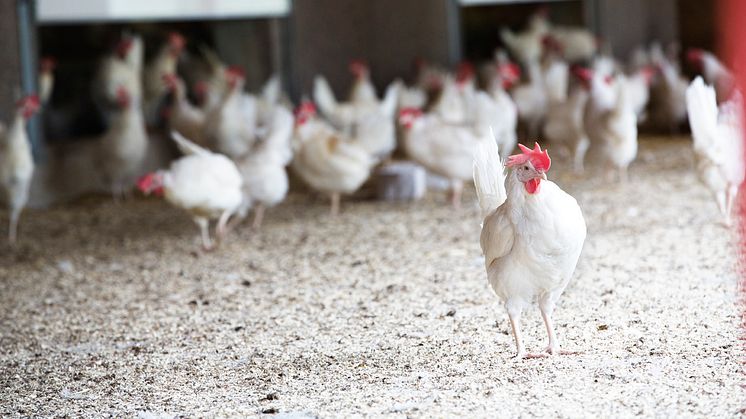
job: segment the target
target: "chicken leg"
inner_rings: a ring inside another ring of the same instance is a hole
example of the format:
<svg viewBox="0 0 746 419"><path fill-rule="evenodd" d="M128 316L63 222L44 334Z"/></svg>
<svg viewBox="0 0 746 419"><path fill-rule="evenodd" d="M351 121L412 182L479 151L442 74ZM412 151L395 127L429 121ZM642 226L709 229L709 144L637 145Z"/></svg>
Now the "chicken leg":
<svg viewBox="0 0 746 419"><path fill-rule="evenodd" d="M554 328L552 316L555 306L554 300L551 294L546 294L539 299L539 306L543 320L545 324L549 341L545 353L549 355L569 355L578 354L578 352L561 350Z"/></svg>
<svg viewBox="0 0 746 419"><path fill-rule="evenodd" d="M231 211L226 209L221 215L218 221L216 228L216 239L221 242L223 238L228 231L227 224L231 215Z"/></svg>
<svg viewBox="0 0 746 419"><path fill-rule="evenodd" d="M463 183L461 180L453 179L451 181L451 201L454 209L460 209L461 205L461 199L463 188Z"/></svg>
<svg viewBox="0 0 746 419"><path fill-rule="evenodd" d="M21 207L16 207L11 209L10 215L9 226L9 230L8 241L11 246L15 245L17 237L17 229L21 211Z"/></svg>
<svg viewBox="0 0 746 419"><path fill-rule="evenodd" d="M335 192L331 194L331 215L336 217L339 213L340 207L341 194L337 192Z"/></svg>
<svg viewBox="0 0 746 419"><path fill-rule="evenodd" d="M263 204L258 204L255 209L254 219L252 224L252 228L255 230L259 230L261 227L263 219L265 208Z"/></svg>
<svg viewBox="0 0 746 419"><path fill-rule="evenodd" d="M214 247L209 234L209 222L207 218L201 217L195 217L194 222L198 225L200 229L202 242L202 246L205 251L211 251Z"/></svg>

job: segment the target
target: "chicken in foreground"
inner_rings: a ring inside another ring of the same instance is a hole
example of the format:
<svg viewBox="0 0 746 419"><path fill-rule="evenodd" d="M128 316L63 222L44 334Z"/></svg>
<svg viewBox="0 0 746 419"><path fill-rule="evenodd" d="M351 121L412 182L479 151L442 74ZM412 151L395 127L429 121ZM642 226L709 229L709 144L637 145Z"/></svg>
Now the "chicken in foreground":
<svg viewBox="0 0 746 419"><path fill-rule="evenodd" d="M8 240L11 245L15 244L17 237L17 227L21 212L27 203L34 169L34 163L31 148L26 130L26 122L39 110L40 102L38 96L32 95L19 100L14 120L8 130L0 122L0 185L10 212Z"/></svg>
<svg viewBox="0 0 746 419"><path fill-rule="evenodd" d="M552 315L556 304L571 278L579 258L586 235L586 224L580 208L575 199L545 177L552 163L548 153L537 144L533 150L519 144L521 154L510 156L506 165L511 171L505 176L495 141L486 141L478 146L474 159L474 181L484 220L480 240L485 259L485 266L490 284L495 292L506 306L516 344L516 358L527 358L572 353L561 350L555 333ZM538 299L539 308L547 330L549 342L545 353L531 354L526 352L520 325L522 311L530 305L534 299Z"/></svg>
<svg viewBox="0 0 746 419"><path fill-rule="evenodd" d="M697 160L696 167L701 180L713 193L726 225L730 225L733 205L739 186L743 183L745 172L742 118L742 100L740 94L735 94L734 98L717 108L715 88L705 85L702 78L698 76L690 85L686 92L688 115L694 142L694 149Z"/></svg>
<svg viewBox="0 0 746 419"><path fill-rule="evenodd" d="M218 241L225 236L227 223L232 215L238 211L243 201L242 185L243 181L240 172L234 163L225 156L211 152L194 144L176 132L172 132L173 137L184 156L173 162L168 170L161 170L144 175L137 182L138 189L147 195L152 193L159 196L164 196L169 203L185 210L192 216L194 221L200 228L203 249L207 251L215 249L215 244L211 239L209 231L209 223L211 219L217 219L216 236Z"/></svg>

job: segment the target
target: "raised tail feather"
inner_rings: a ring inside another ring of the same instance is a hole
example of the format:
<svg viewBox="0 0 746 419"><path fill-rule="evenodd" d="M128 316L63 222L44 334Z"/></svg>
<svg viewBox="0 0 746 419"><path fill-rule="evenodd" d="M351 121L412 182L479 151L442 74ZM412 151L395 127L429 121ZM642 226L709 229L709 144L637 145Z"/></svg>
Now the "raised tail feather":
<svg viewBox="0 0 746 419"><path fill-rule="evenodd" d="M686 93L686 102L689 122L693 136L695 149L702 150L706 150L711 147L715 139L717 130L718 110L715 91L711 86L706 86L701 76L698 76L688 87Z"/></svg>
<svg viewBox="0 0 746 419"><path fill-rule="evenodd" d="M331 88L325 78L318 76L314 80L313 97L323 114L329 115L334 113L338 105L337 101Z"/></svg>
<svg viewBox="0 0 746 419"><path fill-rule="evenodd" d="M176 143L179 149L183 154L188 155L193 155L191 154L199 155L210 154L210 151L199 146L192 142L182 135L176 131L172 129L171 134L173 139Z"/></svg>
<svg viewBox="0 0 746 419"><path fill-rule="evenodd" d="M479 203L483 217L487 216L500 206L507 198L507 193L505 187L505 179L504 168L500 160L497 143L494 139L494 133L492 134L493 141L483 141L478 144L474 156L473 177Z"/></svg>

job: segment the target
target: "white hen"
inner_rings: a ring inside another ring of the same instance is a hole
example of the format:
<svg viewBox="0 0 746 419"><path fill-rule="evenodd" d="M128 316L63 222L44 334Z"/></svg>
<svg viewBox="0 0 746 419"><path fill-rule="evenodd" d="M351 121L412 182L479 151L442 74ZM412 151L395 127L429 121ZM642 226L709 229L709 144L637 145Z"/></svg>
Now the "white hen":
<svg viewBox="0 0 746 419"><path fill-rule="evenodd" d="M697 170L701 180L712 191L726 224L730 224L733 205L739 186L743 183L745 172L742 115L742 100L739 92L730 101L725 103L718 110L714 88L705 84L701 77L697 77L689 86L686 93L688 114L694 141L694 149L697 160Z"/></svg>
<svg viewBox="0 0 746 419"><path fill-rule="evenodd" d="M474 181L484 218L480 240L485 260L485 266L490 285L506 307L515 340L517 358L562 354L555 332L552 316L556 303L572 277L586 237L586 224L580 208L575 199L545 177L552 163L546 151L541 151L537 143L533 151L519 145L522 153L511 157L506 164L511 170L506 179L495 142L490 141L479 144L474 159ZM546 353L538 355L526 354L520 323L522 311L537 298L549 339Z"/></svg>
<svg viewBox="0 0 746 419"><path fill-rule="evenodd" d="M244 203L239 214L243 219L249 205L255 209L253 226L256 230L261 227L265 209L275 206L284 199L288 191L288 179L286 169L292 158L291 140L294 122L292 114L282 106L276 106L272 114L267 136L256 143L248 156L238 161L237 165L244 179Z"/></svg>
<svg viewBox="0 0 746 419"><path fill-rule="evenodd" d="M218 104L214 106L207 116L204 131L205 140L214 151L221 153L235 160L247 155L257 139L258 111L258 106L256 98L243 92L245 80L243 70L236 67L231 67L226 70L226 77L228 85L228 90Z"/></svg>
<svg viewBox="0 0 746 419"><path fill-rule="evenodd" d="M472 159L477 145L481 142L494 140L489 131L490 124L488 119L478 123L476 127L455 125L444 122L440 117L434 114L423 115L419 109L405 109L400 112L400 123L405 127L404 148L409 157L430 171L449 180L451 184L451 197L453 206L457 209L460 205L463 183L471 178L472 173ZM480 91L477 95L477 102L487 103L492 101L486 93ZM489 109L490 105L477 105L482 109ZM487 113L477 112L477 117L484 117Z"/></svg>
<svg viewBox="0 0 746 419"><path fill-rule="evenodd" d="M332 215L338 215L341 195L355 192L368 178L375 161L367 151L353 140L349 139L325 122L317 118L315 106L309 102L304 102L300 106L296 116L296 125L295 134L293 139L295 154L291 167L312 188L330 195L332 202L331 211Z"/></svg>
<svg viewBox="0 0 746 419"><path fill-rule="evenodd" d="M26 122L39 109L40 103L38 96L27 96L19 101L15 115L12 123L7 131L0 122L0 185L10 212L8 240L11 245L15 243L17 236L17 228L20 215L28 200L30 187L34 170L34 163L30 144L26 130Z"/></svg>
<svg viewBox="0 0 746 419"><path fill-rule="evenodd" d="M153 193L164 196L169 203L185 210L192 216L194 221L200 228L203 248L208 251L214 248L209 232L209 220L218 218L216 233L218 240L225 236L228 219L238 211L243 201L242 188L243 180L235 164L225 156L211 152L192 143L176 132L171 132L180 149L185 155L172 163L169 169L147 174L138 181L137 186L145 194Z"/></svg>
<svg viewBox="0 0 746 419"><path fill-rule="evenodd" d="M146 154L148 139L143 115L139 98L133 95L124 87L120 87L117 92L119 109L112 117L112 124L99 142L99 153L97 163L107 185L111 187L111 191L116 201L123 196L141 173Z"/></svg>

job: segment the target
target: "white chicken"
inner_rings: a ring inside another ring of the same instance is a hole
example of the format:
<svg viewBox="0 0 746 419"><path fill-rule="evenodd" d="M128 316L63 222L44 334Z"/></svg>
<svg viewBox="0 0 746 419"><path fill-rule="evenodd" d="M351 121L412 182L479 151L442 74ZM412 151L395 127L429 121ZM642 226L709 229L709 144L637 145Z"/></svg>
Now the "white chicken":
<svg viewBox="0 0 746 419"><path fill-rule="evenodd" d="M235 164L225 156L211 152L192 143L176 132L171 132L180 149L185 155L172 163L169 169L147 174L138 180L137 186L143 193L161 195L170 203L188 212L200 229L202 245L205 250L212 250L215 246L209 234L209 223L211 219L217 219L216 236L219 242L225 235L227 222L241 207L243 200L242 188L243 182L241 175Z"/></svg>
<svg viewBox="0 0 746 419"><path fill-rule="evenodd" d="M575 88L568 94L569 68L565 62L556 62L544 73L547 81L549 99L546 118L542 133L550 142L562 145L568 149L573 157L575 173L582 173L584 169L584 157L590 145L590 141L587 136L583 124L583 115L588 95L587 90L580 88Z"/></svg>
<svg viewBox="0 0 746 419"><path fill-rule="evenodd" d="M354 141L346 138L331 126L316 117L316 109L313 103L305 101L301 105L296 114L296 125L293 143L295 153L291 166L301 179L314 189L330 195L331 199L331 214L336 216L339 212L341 195L351 193L357 190L368 178L375 161L367 151Z"/></svg>
<svg viewBox="0 0 746 419"><path fill-rule="evenodd" d="M39 95L40 103L46 105L50 99L53 92L54 82L54 71L56 67L56 59L49 57L42 58L40 63L39 84Z"/></svg>
<svg viewBox="0 0 746 419"><path fill-rule="evenodd" d="M248 154L257 139L258 113L258 106L256 98L243 92L245 80L243 71L236 67L229 67L226 71L226 77L228 85L228 90L217 105L209 113L206 118L204 133L204 139L212 150L224 154L234 160L240 159Z"/></svg>
<svg viewBox="0 0 746 419"><path fill-rule="evenodd" d="M292 113L281 106L276 106L272 114L267 137L256 142L249 155L238 161L237 165L244 181L243 189L244 197L244 203L239 214L242 219L250 206L254 209L253 229L260 229L265 210L278 204L286 197L288 190L288 178L286 168L292 158L291 140L294 122Z"/></svg>
<svg viewBox="0 0 746 419"><path fill-rule="evenodd" d="M8 240L11 245L15 244L17 237L17 229L20 215L28 200L30 187L34 170L34 163L30 144L26 129L26 122L39 110L40 102L38 96L32 95L19 100L13 121L8 129L0 122L0 184L6 203L9 208L9 225Z"/></svg>
<svg viewBox="0 0 746 419"><path fill-rule="evenodd" d="M637 137L637 121L635 113L625 88L624 76L617 76L616 78L606 77L593 73L590 69L579 73L584 78L590 90L589 98L586 104L583 118L585 130L592 144L597 144L603 152L604 157L618 170L620 182L625 182L627 178L627 168L637 155L638 144Z"/></svg>
<svg viewBox="0 0 746 419"><path fill-rule="evenodd" d="M636 115L639 123L644 121L647 115L645 111L650 97L650 86L653 78L656 72L655 68L651 66L645 66L640 69L631 75L622 79L624 84L622 88L626 91L631 105Z"/></svg>
<svg viewBox="0 0 746 419"><path fill-rule="evenodd" d="M490 121L492 116L489 111L495 108L492 100L485 92L478 92L475 100L478 111L475 116L481 119L475 126L467 126L455 125L444 122L440 117L434 114L425 115L418 109L405 109L400 112L400 123L405 127L404 147L407 154L410 158L430 171L449 180L451 185L451 200L454 207L459 209L460 205L463 183L471 178L472 159L478 143L486 141L494 141L490 133Z"/></svg>
<svg viewBox="0 0 746 419"><path fill-rule="evenodd" d="M195 106L188 100L184 81L174 74L165 74L162 81L173 95L173 104L170 110L168 118L170 129L178 132L187 138L191 138L196 143L201 146L206 146L204 135L204 128L206 116L202 109Z"/></svg>
<svg viewBox="0 0 746 419"><path fill-rule="evenodd" d="M374 87L371 81L369 69L365 62L358 60L354 60L349 64L349 69L355 78L349 96L349 102L358 105L373 105L378 103L378 98Z"/></svg>
<svg viewBox="0 0 746 419"><path fill-rule="evenodd" d="M515 104L506 90L511 88L520 78L520 68L516 65L510 62L507 62L496 65L497 75L492 80L492 84L489 93L493 101L494 105L491 110L484 110L492 114L490 124L492 128L500 149L502 158L506 158L512 151L515 147L517 142L517 135L516 131L518 118L518 112ZM486 100L481 102L490 105Z"/></svg>
<svg viewBox="0 0 746 419"><path fill-rule="evenodd" d="M429 111L439 116L446 123L458 125L469 124L473 123L474 118L473 109L476 91L476 80L473 66L467 62L462 62L459 66L454 77L448 76L444 77L442 88L440 95L433 104Z"/></svg>
<svg viewBox="0 0 746 419"><path fill-rule="evenodd" d="M144 111L149 125L155 125L160 115L158 112L162 104L163 99L167 92L167 86L163 84L164 76L176 73L178 61L185 45L185 40L183 36L175 32L170 32L168 36L167 40L153 60L147 64L143 72L144 104Z"/></svg>
<svg viewBox="0 0 746 419"><path fill-rule="evenodd" d="M549 26L546 18L547 10L543 10L534 14L530 19L528 27L524 32L518 33L513 32L507 28L502 28L500 32L501 39L514 57L522 64L527 66L533 62L538 62L541 57L543 50L542 40L544 36L548 34Z"/></svg>
<svg viewBox="0 0 746 419"><path fill-rule="evenodd" d="M655 53L651 52L651 56L656 67L659 75L651 89L650 105L650 119L657 125L666 128L671 132L677 132L680 126L686 119L687 114L686 103L686 90L688 86L688 81L682 75L679 67L677 63L672 61L660 53Z"/></svg>
<svg viewBox="0 0 746 419"><path fill-rule="evenodd" d="M570 353L561 349L555 333L552 315L557 302L570 280L577 264L586 236L586 224L578 203L554 183L547 180L546 174L552 164L546 150L542 151L537 143L533 151L519 144L522 153L510 157L506 166L511 169L506 178L494 141L480 143L474 158L474 183L484 219L480 239L489 283L506 307L516 345L516 359ZM547 330L549 342L545 353L534 355L526 352L520 325L522 311L530 305L534 299L538 299L539 308Z"/></svg>
<svg viewBox="0 0 746 419"><path fill-rule="evenodd" d="M396 111L399 91L399 86L397 82L391 83L386 90L383 101L346 102L342 103L337 102L331 89L323 77L317 77L314 81L314 98L317 102L322 113L327 117L334 127L341 130L344 135L356 138L359 144L372 156L378 161L383 160L391 154L396 146L396 128L394 122L394 115Z"/></svg>
<svg viewBox="0 0 746 419"><path fill-rule="evenodd" d="M726 225L730 225L733 206L739 187L743 183L746 166L744 162L744 144L742 120L743 105L740 93L736 93L730 101L725 103L718 109L714 87L705 85L701 77L697 77L689 86L686 93L688 114L694 142L694 149L697 160L697 170L701 180L713 193Z"/></svg>
<svg viewBox="0 0 746 419"><path fill-rule="evenodd" d="M707 51L696 48L692 48L687 51L687 58L703 76L706 83L715 86L716 91L719 101L723 101L728 100L736 85L733 73L713 54Z"/></svg>
<svg viewBox="0 0 746 419"><path fill-rule="evenodd" d="M518 110L518 117L525 125L528 137L536 137L540 131L541 126L547 110L547 98L545 85L540 65L538 61L532 61L527 64L529 76L529 81L517 86L511 90L511 95Z"/></svg>
<svg viewBox="0 0 746 419"><path fill-rule="evenodd" d="M125 35L118 43L113 54L104 57L99 67L96 81L94 85L94 97L105 110L118 107L119 97L119 89L123 88L133 97L142 100L142 88L141 75L143 63L143 44L141 38L135 35Z"/></svg>
<svg viewBox="0 0 746 419"><path fill-rule="evenodd" d="M139 98L133 95L124 87L120 87L117 92L119 110L113 114L110 127L100 140L97 163L105 181L110 187L115 201L125 195L129 188L140 175L146 155L148 144L148 138Z"/></svg>

